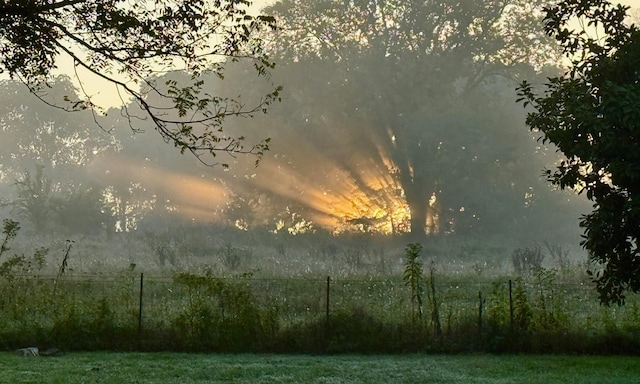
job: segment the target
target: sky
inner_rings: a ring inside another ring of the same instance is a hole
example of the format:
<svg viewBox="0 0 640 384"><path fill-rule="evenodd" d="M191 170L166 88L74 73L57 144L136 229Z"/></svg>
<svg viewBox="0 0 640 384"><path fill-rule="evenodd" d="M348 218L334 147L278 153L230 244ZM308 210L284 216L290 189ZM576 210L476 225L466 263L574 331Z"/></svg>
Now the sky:
<svg viewBox="0 0 640 384"><path fill-rule="evenodd" d="M253 5L253 7L259 9L265 6L272 4L276 2L275 0L254 0Z"/></svg>
<svg viewBox="0 0 640 384"><path fill-rule="evenodd" d="M59 62L59 68L56 74L66 74L70 76L76 85L80 85L75 76L74 70L78 70L79 77L83 80L82 88L91 98L94 103L106 109L113 107L120 107L122 104L114 85L107 82L88 72L73 66L71 59L64 57ZM254 0L249 10L249 14L259 14L260 10L266 6L274 4L277 0Z"/></svg>
<svg viewBox="0 0 640 384"><path fill-rule="evenodd" d="M89 73L81 73L78 73L84 82L83 88L86 93L91 96L93 102L106 109L112 107L118 107L122 104L114 86L104 81ZM250 13L257 14L266 6L274 4L278 0L254 0L250 9ZM70 59L62 59L59 64L59 68L58 73L62 74L66 74L75 79L73 72L73 66ZM640 0L620 0L619 3L635 8L635 14L638 15L640 11Z"/></svg>

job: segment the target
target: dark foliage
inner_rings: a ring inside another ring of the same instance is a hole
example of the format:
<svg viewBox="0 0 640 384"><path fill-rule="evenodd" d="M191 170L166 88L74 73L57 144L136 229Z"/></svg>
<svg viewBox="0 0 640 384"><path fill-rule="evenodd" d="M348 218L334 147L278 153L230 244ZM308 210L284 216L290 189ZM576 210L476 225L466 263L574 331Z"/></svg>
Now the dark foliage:
<svg viewBox="0 0 640 384"><path fill-rule="evenodd" d="M259 35L261 30L276 27L273 17L247 15L247 8L251 3L245 0L158 0L139 2L116 0L95 1L91 0L26 0L0 2L0 71L25 83L33 93L48 103L70 111L89 109L95 113L101 110L84 90L84 83L90 79L79 74L84 70L113 86L122 99L123 113L130 124L136 120L149 120L164 139L183 151L190 151L197 155L207 153L214 156L219 152L262 154L268 147L268 139L245 149L242 137L231 137L221 133L222 122L229 116L246 116L265 111L266 106L277 100L280 87L275 87L254 106L246 106L238 99L209 94L204 91L204 75L211 72L219 79L224 78L224 65L229 62L244 60L251 61L258 76L267 76L273 64L263 51ZM72 59L82 95L66 95L64 104L47 98L47 86L62 57ZM154 79L167 72L167 68L183 70L187 75L185 81L165 80L159 85ZM131 97L139 109L139 113L124 101Z"/></svg>
<svg viewBox="0 0 640 384"><path fill-rule="evenodd" d="M626 292L640 292L640 251L637 244L640 238L640 124L640 32L636 26L625 23L627 7L603 1L566 0L546 9L545 28L548 34L554 36L562 46L565 54L572 62L568 71L561 76L549 78L542 96L536 94L530 82L523 82L519 88L520 101L534 109L527 116L527 124L532 130L541 132L543 142L555 145L566 157L555 170L547 170L546 174L551 183L562 189L572 189L585 194L594 203L592 212L582 217L580 224L584 229L583 245L589 252L591 258L600 268L592 272L602 303L624 304ZM573 17L581 18L590 27L597 28L606 34L601 40L584 31L570 29L568 22Z"/></svg>

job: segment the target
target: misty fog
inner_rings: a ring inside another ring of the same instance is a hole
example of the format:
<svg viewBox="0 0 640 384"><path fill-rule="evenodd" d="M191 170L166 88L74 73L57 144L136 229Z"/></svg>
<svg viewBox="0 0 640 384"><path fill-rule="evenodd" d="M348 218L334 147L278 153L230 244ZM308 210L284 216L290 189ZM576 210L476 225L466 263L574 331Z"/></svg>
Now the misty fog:
<svg viewBox="0 0 640 384"><path fill-rule="evenodd" d="M266 114L229 120L223 128L233 136L245 135L247 144L271 137L270 147L256 167L256 156L242 155L201 159L165 143L147 120L129 121L114 107L104 116L87 111L68 113L44 104L19 82L3 79L0 91L0 217L18 220L22 228L16 249L50 246L52 259L58 258L64 240L73 240L76 269L94 271L108 267L125 268L133 263L144 270L177 269L207 265L222 272L254 269L266 273L391 273L397 271L406 243L423 242L426 257L454 273L470 273L479 267L510 273L510 256L515 248L538 246L567 249L576 264L586 259L580 248L579 216L591 207L583 196L554 190L541 174L561 159L553 148L542 145L524 123L527 111L515 102L515 88L520 81L543 82L546 76L561 71L559 55L553 42L544 34L534 2L513 0L507 8L491 1L463 3L456 9L435 4L418 8L404 1L363 2L301 1L285 0L263 10L277 17L281 29L264 39L276 64L270 81L284 86L281 103L270 106ZM267 87L242 63L228 63L224 79L205 78L208 93L240 98L250 105L257 103ZM43 96L54 103L77 91L70 79L60 75ZM161 85L168 79L189 79L181 73L167 73L154 80ZM141 110L130 103L129 112Z"/></svg>

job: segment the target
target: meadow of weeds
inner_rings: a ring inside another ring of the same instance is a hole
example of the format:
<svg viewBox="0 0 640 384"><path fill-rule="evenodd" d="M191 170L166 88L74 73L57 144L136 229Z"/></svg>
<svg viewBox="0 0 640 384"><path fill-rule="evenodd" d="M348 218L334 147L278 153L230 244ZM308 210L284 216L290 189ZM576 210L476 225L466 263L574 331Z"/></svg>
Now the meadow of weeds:
<svg viewBox="0 0 640 384"><path fill-rule="evenodd" d="M637 302L630 298L625 307L606 307L598 305L593 288L585 285L557 283L553 271L540 270L530 275L509 281L497 279L456 280L437 274L425 275L427 289L414 294L401 277L339 278L332 279L258 278L247 275L221 279L208 271L197 274L182 272L168 278L125 272L116 277L102 276L16 276L10 281L0 281L0 348L11 349L27 346L55 347L67 350L143 350L147 351L329 353L354 352L369 353L422 352L492 352L630 354L640 353L640 313ZM416 295L423 295L419 302L411 303Z"/></svg>
<svg viewBox="0 0 640 384"><path fill-rule="evenodd" d="M131 247L128 266L82 270L81 252L72 241L63 244L61 257L47 266L47 250L38 248L32 255L12 252L9 246L17 231L11 222L5 222L5 237L0 254L0 348L8 350L27 346L54 347L69 351L85 350L292 353L374 353L443 352L640 354L640 302L636 296L629 296L624 307L599 306L595 291L578 266L563 261L555 266L543 265L540 247L517 249L509 255L514 269L508 273L487 273L479 258L461 273L454 260L448 264L424 257L434 248L411 244L394 257L376 248L371 252L351 246L342 254L337 247L299 247L294 251L277 246L278 255L259 256L277 265L305 263L305 271L275 273L256 268L257 250L225 244L217 249L214 258L201 257L201 264L169 269L142 268L133 262L136 249Z"/></svg>

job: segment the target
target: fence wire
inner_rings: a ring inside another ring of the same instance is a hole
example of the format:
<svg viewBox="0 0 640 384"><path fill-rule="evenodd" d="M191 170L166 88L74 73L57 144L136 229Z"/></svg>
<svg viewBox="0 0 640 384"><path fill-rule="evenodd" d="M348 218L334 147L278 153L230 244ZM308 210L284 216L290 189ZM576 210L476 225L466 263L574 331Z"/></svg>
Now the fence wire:
<svg viewBox="0 0 640 384"><path fill-rule="evenodd" d="M443 328L451 328L463 323L477 322L479 329L491 322L513 328L514 316L522 318L524 310L535 313L588 327L604 319L613 323L634 322L639 317L637 301L632 301L625 307L606 308L599 305L593 286L586 284L558 284L547 281L480 281L435 279L432 285L426 283L421 294L421 306L416 305L409 289L401 278L376 279L304 278L221 278L215 280L231 287L241 287L251 293L251 303L260 308L272 308L281 324L320 320L338 313L364 314L388 323L402 322L417 316L432 322L435 310ZM18 319L22 322L45 323L55 321L63 311L77 309L76 316L107 317L116 323L132 327L157 328L171 327L174 320L194 306L195 298L206 303L212 293L203 287L189 287L171 278L129 274L125 276L66 276L60 279L54 276L18 277L0 283L0 312L4 314L4 326L11 326L6 319Z"/></svg>

